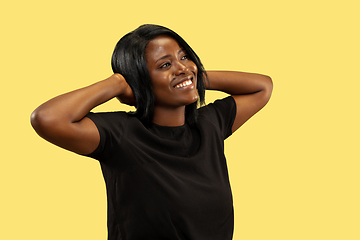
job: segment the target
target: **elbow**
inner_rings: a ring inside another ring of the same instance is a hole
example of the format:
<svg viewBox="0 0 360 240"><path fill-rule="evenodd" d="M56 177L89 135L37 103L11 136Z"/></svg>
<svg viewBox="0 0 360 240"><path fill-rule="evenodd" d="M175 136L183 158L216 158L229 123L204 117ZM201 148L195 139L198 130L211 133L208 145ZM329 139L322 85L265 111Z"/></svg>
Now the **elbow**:
<svg viewBox="0 0 360 240"><path fill-rule="evenodd" d="M272 94L273 88L273 82L270 76L263 76L265 77L264 82L263 92L263 96L265 103L266 104L270 99Z"/></svg>
<svg viewBox="0 0 360 240"><path fill-rule="evenodd" d="M30 122L34 130L40 135L39 133L43 127L45 122L46 122L44 117L41 113L41 110L37 109L35 109L31 114L30 118Z"/></svg>
<svg viewBox="0 0 360 240"><path fill-rule="evenodd" d="M273 82L271 77L270 76L266 76L266 90L269 92L270 96L271 96L273 88Z"/></svg>
<svg viewBox="0 0 360 240"><path fill-rule="evenodd" d="M268 91L272 92L273 86L273 82L271 77L269 76L265 76L265 82L264 80L265 86L265 87Z"/></svg>
<svg viewBox="0 0 360 240"><path fill-rule="evenodd" d="M258 92L262 92L266 95L269 95L270 98L273 88L273 82L271 77L266 75L258 74L258 77L255 82L258 89Z"/></svg>
<svg viewBox="0 0 360 240"><path fill-rule="evenodd" d="M56 126L56 124L53 117L52 118L51 114L43 110L39 107L32 112L30 117L30 121L33 128L37 133L39 136L44 137L49 129L51 129L51 126Z"/></svg>

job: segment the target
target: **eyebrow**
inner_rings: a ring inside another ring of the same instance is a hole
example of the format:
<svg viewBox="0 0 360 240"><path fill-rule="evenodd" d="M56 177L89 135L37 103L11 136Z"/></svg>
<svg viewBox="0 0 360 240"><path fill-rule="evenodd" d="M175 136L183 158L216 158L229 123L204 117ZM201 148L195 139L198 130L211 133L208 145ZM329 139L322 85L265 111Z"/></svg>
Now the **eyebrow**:
<svg viewBox="0 0 360 240"><path fill-rule="evenodd" d="M169 54L164 56L163 56L156 60L155 63L156 63L161 60L172 56ZM178 52L179 55L181 53L184 52L184 50L182 47Z"/></svg>

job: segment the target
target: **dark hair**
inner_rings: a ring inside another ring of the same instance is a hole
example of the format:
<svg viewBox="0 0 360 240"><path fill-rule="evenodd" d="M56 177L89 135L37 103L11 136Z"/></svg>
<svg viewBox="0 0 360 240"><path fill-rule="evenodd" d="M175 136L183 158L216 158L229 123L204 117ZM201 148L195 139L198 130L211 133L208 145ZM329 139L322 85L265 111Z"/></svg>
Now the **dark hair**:
<svg viewBox="0 0 360 240"><path fill-rule="evenodd" d="M196 121L196 110L199 102L201 106L205 101L205 86L206 72L198 56L188 44L175 32L165 27L157 25L147 24L139 27L121 38L116 45L112 57L111 63L113 72L123 75L133 92L136 100L136 111L135 113L144 124L151 124L153 117L155 96L154 97L151 79L147 66L145 55L145 50L149 42L153 39L161 35L166 35L171 37L177 41L181 47L185 50L189 57L196 65L198 69L197 78L197 88L199 96L199 100L197 102L190 104L185 107L185 115L186 121L190 124L194 124Z"/></svg>

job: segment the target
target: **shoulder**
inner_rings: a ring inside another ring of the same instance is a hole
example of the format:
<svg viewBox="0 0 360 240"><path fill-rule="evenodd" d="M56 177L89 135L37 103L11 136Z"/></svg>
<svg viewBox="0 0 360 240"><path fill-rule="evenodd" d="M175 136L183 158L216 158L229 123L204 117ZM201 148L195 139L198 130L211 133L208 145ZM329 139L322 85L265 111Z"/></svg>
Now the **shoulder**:
<svg viewBox="0 0 360 240"><path fill-rule="evenodd" d="M100 136L100 141L96 150L87 156L103 161L105 161L113 151L115 149L120 145L123 139L127 139L126 134L134 128L130 126L129 122L140 121L132 113L120 112L99 112L95 113L91 112L86 115L96 126Z"/></svg>
<svg viewBox="0 0 360 240"><path fill-rule="evenodd" d="M89 112L87 115L87 117L92 118L101 118L105 119L112 118L122 118L126 117L129 113L122 111L116 111L112 112Z"/></svg>
<svg viewBox="0 0 360 240"><path fill-rule="evenodd" d="M110 136L114 134L117 135L121 133L122 135L127 128L129 121L133 120L138 121L138 119L131 113L120 111L116 111L118 112L99 112L95 113L91 112L89 114L85 115L94 122L101 136L105 136L106 135Z"/></svg>
<svg viewBox="0 0 360 240"><path fill-rule="evenodd" d="M234 122L236 115L236 104L234 98L230 96L223 99L216 100L216 101L198 109L198 118L199 124L204 125L202 124L209 123L213 127L220 130L224 137L224 139L231 135L231 128Z"/></svg>
<svg viewBox="0 0 360 240"><path fill-rule="evenodd" d="M233 97L232 96L228 96L228 97L221 99L219 99L198 109L199 116L209 115L210 117L213 116L221 115L225 114L236 115L236 103Z"/></svg>
<svg viewBox="0 0 360 240"><path fill-rule="evenodd" d="M128 119L131 113L129 113L121 111L116 111L118 112L91 112L86 115L86 116L96 123L96 122L107 123L111 124L112 123L117 122L121 122Z"/></svg>

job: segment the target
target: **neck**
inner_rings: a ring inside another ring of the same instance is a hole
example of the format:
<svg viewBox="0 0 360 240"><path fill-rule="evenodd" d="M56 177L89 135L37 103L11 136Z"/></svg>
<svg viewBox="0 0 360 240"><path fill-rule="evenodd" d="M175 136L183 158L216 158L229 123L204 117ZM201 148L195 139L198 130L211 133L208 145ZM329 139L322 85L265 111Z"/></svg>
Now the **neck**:
<svg viewBox="0 0 360 240"><path fill-rule="evenodd" d="M163 126L171 126L169 127L181 126L185 124L185 106L181 106L181 107L169 109L167 108L159 108L155 107L153 120L152 122L158 125Z"/></svg>

